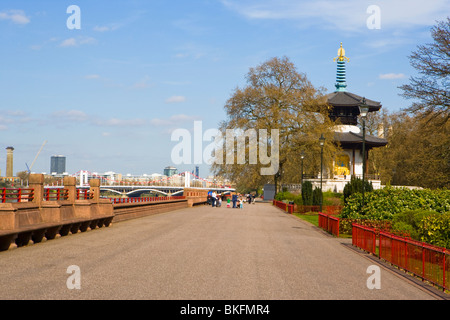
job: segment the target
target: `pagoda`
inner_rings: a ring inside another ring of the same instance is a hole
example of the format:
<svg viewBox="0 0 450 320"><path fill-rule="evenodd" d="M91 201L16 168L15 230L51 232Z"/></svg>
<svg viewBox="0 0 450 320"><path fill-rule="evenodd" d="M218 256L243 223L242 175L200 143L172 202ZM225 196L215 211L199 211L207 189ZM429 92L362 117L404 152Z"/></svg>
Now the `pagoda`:
<svg viewBox="0 0 450 320"><path fill-rule="evenodd" d="M332 175L333 179L328 179L329 183L333 180L339 180L332 183L335 187L328 185L328 189L332 188L340 193L343 187L352 176L361 178L363 174L363 135L362 131L358 126L358 117L360 114L360 105L365 104L368 108L368 112L375 112L380 110L382 106L380 102L368 99L347 91L346 74L346 63L351 60L345 55L345 51L341 44L338 53L338 57L333 59L337 63L336 90L327 96L327 100L330 107L329 112L329 118L336 122L334 140L339 143L342 148L342 153L335 159L333 171ZM365 134L365 154L366 164L368 160L368 151L373 148L387 146L387 140L381 137L372 136ZM373 181L374 188L380 185L380 181L375 181L378 179L368 179ZM340 179L343 183L337 183ZM366 174L368 166L366 165Z"/></svg>

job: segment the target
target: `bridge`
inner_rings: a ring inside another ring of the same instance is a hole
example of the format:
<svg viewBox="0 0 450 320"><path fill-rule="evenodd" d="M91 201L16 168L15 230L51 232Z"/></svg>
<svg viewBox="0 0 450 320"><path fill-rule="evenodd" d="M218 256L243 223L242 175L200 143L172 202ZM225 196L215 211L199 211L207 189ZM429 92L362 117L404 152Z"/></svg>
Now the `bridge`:
<svg viewBox="0 0 450 320"><path fill-rule="evenodd" d="M230 186L222 185L200 178L189 172L184 172L173 176L160 179L156 179L143 182L131 182L115 181L100 175L86 171L80 171L72 176L77 178L78 184L77 188L80 190L86 190L90 189L89 178L100 179L100 192L103 194L116 194L122 197L141 197L142 194L153 194L161 196L179 196L183 195L185 189L194 189L200 191L214 191L219 194L224 195L229 195L237 190ZM62 185L46 185L45 189L52 189L65 188Z"/></svg>

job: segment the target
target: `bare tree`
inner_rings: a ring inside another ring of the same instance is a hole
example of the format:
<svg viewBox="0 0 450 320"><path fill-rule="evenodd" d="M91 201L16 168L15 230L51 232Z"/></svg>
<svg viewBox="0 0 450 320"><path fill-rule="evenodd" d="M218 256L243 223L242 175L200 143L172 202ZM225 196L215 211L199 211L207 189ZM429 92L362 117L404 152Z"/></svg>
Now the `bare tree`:
<svg viewBox="0 0 450 320"><path fill-rule="evenodd" d="M431 30L431 34L434 42L426 45L420 45L417 50L410 57L411 65L419 72L420 76L410 78L410 84L404 85L399 88L403 90L402 96L408 99L417 99L406 111L416 114L420 113L424 117L430 120L435 120L439 117L441 124L447 122L450 116L450 16L447 20L438 22ZM439 116L444 115L444 117Z"/></svg>

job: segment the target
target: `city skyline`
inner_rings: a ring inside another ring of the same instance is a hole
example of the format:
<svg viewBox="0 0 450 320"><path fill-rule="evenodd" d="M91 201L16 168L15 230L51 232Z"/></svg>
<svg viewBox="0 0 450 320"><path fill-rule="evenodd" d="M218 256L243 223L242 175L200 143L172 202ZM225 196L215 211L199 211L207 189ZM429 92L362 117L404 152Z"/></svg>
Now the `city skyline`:
<svg viewBox="0 0 450 320"><path fill-rule="evenodd" d="M409 106L413 102L400 98L398 86L406 83L417 72L410 66L408 57L417 46L431 42L430 28L450 12L450 2L433 0L424 5L418 1L392 1L383 4L366 1L261 1L209 0L188 2L180 1L171 2L138 0L131 2L82 1L70 2L7 0L0 5L0 38L3 45L0 54L0 85L3 91L0 113L1 148L14 147L14 173L27 170L26 165L33 161L43 141L47 141L32 170L46 173L51 155L64 154L68 159L66 171L71 175L80 170L96 172L116 171L136 175L161 171L168 166L175 166L180 171L190 171L198 165L204 177L209 170L208 164L173 165L170 152L177 142L171 141L171 131L181 128L193 131L194 121L202 121L204 130L217 128L226 117L223 106L235 88L245 86L247 71L273 57L287 56L317 87L324 87L329 93L334 91L336 68L333 59L342 41L350 61L347 66L348 90L380 102L387 111L394 112ZM80 7L80 29L68 29L72 13L67 11L72 4ZM377 11L370 8L379 8L379 25L370 26L370 20ZM6 152L0 152L0 167L3 174L6 166Z"/></svg>

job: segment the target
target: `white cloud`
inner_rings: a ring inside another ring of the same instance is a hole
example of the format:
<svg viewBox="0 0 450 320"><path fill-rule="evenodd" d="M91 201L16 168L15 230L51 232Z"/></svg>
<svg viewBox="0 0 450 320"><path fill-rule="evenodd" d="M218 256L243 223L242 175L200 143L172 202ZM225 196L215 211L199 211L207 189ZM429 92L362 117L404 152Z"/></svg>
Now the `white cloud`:
<svg viewBox="0 0 450 320"><path fill-rule="evenodd" d="M181 103L186 101L186 97L182 96L173 96L169 98L164 102L169 103Z"/></svg>
<svg viewBox="0 0 450 320"><path fill-rule="evenodd" d="M66 39L61 42L60 46L63 47L72 47L77 45L76 39L74 38L68 38L70 39Z"/></svg>
<svg viewBox="0 0 450 320"><path fill-rule="evenodd" d="M126 119L110 118L112 119L103 120L99 120L95 121L95 124L101 126L122 127L129 127L142 126L146 124L146 120L142 119Z"/></svg>
<svg viewBox="0 0 450 320"><path fill-rule="evenodd" d="M101 32L105 32L110 30L110 28L106 26L97 26L93 28L94 31Z"/></svg>
<svg viewBox="0 0 450 320"><path fill-rule="evenodd" d="M358 31L367 30L367 19L371 16L366 12L371 3L357 0L336 1L326 0L317 1L315 0L306 0L302 1L294 0L277 1L273 0L222 0L222 3L228 8L249 19L255 20L272 19L285 19L296 20L299 24L324 28L336 28L342 30L349 30ZM414 26L430 26L435 24L436 20L444 20L450 11L450 2L447 0L428 0L425 6L423 1L415 0L408 1L400 0L390 0L377 4L380 8L381 28L398 28L402 29Z"/></svg>
<svg viewBox="0 0 450 320"><path fill-rule="evenodd" d="M89 37L80 37L78 38L69 38L64 40L60 43L60 47L76 47L81 45L94 44L97 42L95 38Z"/></svg>
<svg viewBox="0 0 450 320"><path fill-rule="evenodd" d="M87 75L86 74L85 79L99 79L100 77L100 75L96 74L89 74L91 75Z"/></svg>
<svg viewBox="0 0 450 320"><path fill-rule="evenodd" d="M102 26L95 26L93 29L94 31L99 32L103 32L114 31L122 27L124 25L121 23L113 23L115 24L111 24Z"/></svg>
<svg viewBox="0 0 450 320"><path fill-rule="evenodd" d="M154 86L154 84L150 82L150 78L147 74L144 78L137 82L133 85L133 88L138 89L144 89L149 88Z"/></svg>
<svg viewBox="0 0 450 320"><path fill-rule="evenodd" d="M0 20L8 20L14 23L15 24L24 25L30 23L30 20L25 14L22 10L11 10L4 12L0 12Z"/></svg>
<svg viewBox="0 0 450 320"><path fill-rule="evenodd" d="M62 121L68 121L72 122L73 121L78 122L85 121L89 119L88 115L84 112L79 110L59 110L61 111L57 111L53 112L51 116L56 119Z"/></svg>
<svg viewBox="0 0 450 320"><path fill-rule="evenodd" d="M403 73L388 73L384 74L380 74L379 77L381 79L385 80L402 79L406 77Z"/></svg>
<svg viewBox="0 0 450 320"><path fill-rule="evenodd" d="M192 122L200 119L196 116L191 116L183 114L176 114L167 119L163 119L155 118L151 120L150 119L150 124L154 126L176 126L182 124L180 123L188 122Z"/></svg>

